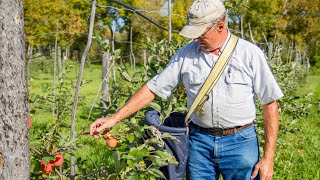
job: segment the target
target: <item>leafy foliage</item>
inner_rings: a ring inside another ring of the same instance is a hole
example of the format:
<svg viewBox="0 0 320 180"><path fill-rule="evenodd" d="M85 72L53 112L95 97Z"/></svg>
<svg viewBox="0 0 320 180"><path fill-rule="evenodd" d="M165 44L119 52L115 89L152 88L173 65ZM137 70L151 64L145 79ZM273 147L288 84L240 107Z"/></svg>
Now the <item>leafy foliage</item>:
<svg viewBox="0 0 320 180"><path fill-rule="evenodd" d="M84 15L88 13L89 7L89 3L84 1L74 0L52 0L54 1L43 0L41 1L29 0L24 1L25 15L25 27L26 33L28 37L26 41L35 45L39 46L41 45L46 46L50 42L54 42L55 36L55 32L59 32L59 37L62 39L60 43L63 46L69 43L74 40L78 37L83 33L87 26Z"/></svg>

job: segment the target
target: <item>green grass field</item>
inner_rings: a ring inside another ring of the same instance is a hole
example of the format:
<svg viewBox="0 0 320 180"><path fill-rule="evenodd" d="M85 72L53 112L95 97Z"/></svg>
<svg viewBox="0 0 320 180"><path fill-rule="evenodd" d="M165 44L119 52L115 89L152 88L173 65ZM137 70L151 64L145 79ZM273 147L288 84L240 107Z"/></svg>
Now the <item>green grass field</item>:
<svg viewBox="0 0 320 180"><path fill-rule="evenodd" d="M312 180L320 180L320 153L319 149L320 145L320 120L319 122L320 115L318 114L319 106L313 106L311 109L311 113L310 117L303 118L302 120L293 125L293 129L296 129L292 133L280 134L278 147L275 162L275 168L274 179L295 180L303 180L307 179ZM313 100L318 100L320 97L320 76L308 76L308 82L301 90L309 93L312 92L313 94Z"/></svg>
<svg viewBox="0 0 320 180"><path fill-rule="evenodd" d="M275 166L274 179L294 179L298 180L305 179L320 179L320 154L319 150L320 144L320 135L319 106L313 106L311 110L311 115L302 119L293 125L293 131L285 134L280 134L278 147L275 162ZM101 65L96 65L92 64L89 66L87 65L84 72L82 81L92 81L82 86L80 91L80 95L86 98L82 100L82 104L77 111L77 117L76 128L77 132L82 131L82 127L86 122L90 108L94 103L96 96L99 101L100 95L99 93L97 97L98 90L101 84ZM90 165L86 168L97 168L103 165L108 166L108 164L112 162L111 150L106 147L103 140L96 140L87 135L80 137L79 141L86 146L76 151L76 157L80 157L88 160ZM52 73L51 75L39 72L33 72L32 86L29 89L30 97L34 94L42 95L44 86L52 86ZM313 100L318 100L320 97L320 76L308 76L308 82L304 87L300 88L300 91L305 92L313 92ZM52 123L54 119L51 112L39 111L31 116L33 120L33 128L36 129L50 122ZM68 75L76 84L76 76L78 68L73 68ZM96 118L94 117L89 120L88 125ZM109 159L109 162L104 162L100 159ZM73 97L69 97L71 102L73 101ZM31 146L33 139L31 135ZM97 114L98 112L92 112ZM71 119L71 114L69 120ZM70 124L70 122L65 123Z"/></svg>

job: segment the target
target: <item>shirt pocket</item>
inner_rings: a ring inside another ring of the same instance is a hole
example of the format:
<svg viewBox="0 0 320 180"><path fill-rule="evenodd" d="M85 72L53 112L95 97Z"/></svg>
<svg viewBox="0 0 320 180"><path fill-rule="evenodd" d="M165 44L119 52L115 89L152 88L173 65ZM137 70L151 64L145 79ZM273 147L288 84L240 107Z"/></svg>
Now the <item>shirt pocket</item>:
<svg viewBox="0 0 320 180"><path fill-rule="evenodd" d="M238 68L233 66L229 66L226 70L227 70L226 77L225 75L225 79L227 86L227 100L228 102L233 104L236 103L241 103L245 102L252 91L250 87L250 79L241 68Z"/></svg>
<svg viewBox="0 0 320 180"><path fill-rule="evenodd" d="M184 81L185 86L188 91L189 91L194 95L198 94L199 91L206 79L206 77L200 73L189 73L191 74L186 74Z"/></svg>

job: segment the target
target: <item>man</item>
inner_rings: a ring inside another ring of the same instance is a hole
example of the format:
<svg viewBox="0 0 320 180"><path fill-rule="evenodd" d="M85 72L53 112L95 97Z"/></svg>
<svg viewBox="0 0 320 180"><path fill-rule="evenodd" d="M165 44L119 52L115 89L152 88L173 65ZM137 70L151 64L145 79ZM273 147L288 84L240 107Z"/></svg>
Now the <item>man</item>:
<svg viewBox="0 0 320 180"><path fill-rule="evenodd" d="M195 116L190 124L189 143L190 151L187 169L187 178L192 180L215 179L221 174L225 180L234 179L242 180L251 178L272 179L273 171L273 163L278 133L278 108L276 100L284 95L275 80L268 66L263 53L258 47L240 38L229 62L218 82L209 95L209 99L205 102L200 115ZM182 36L195 40L182 48L174 55L165 69L146 84L117 112L109 117L97 119L90 127L90 134L96 138L101 130L111 127L121 120L138 111L152 101L157 95L163 98L167 98L178 84L183 84L186 89L188 100L188 109L191 106L199 90L225 47L230 36L230 31L225 27L226 11L220 0L196 0L191 6L188 13L188 22L180 32ZM256 116L255 107L256 95L263 106L265 135L265 143L264 154L259 162L259 150L256 133L253 123Z"/></svg>

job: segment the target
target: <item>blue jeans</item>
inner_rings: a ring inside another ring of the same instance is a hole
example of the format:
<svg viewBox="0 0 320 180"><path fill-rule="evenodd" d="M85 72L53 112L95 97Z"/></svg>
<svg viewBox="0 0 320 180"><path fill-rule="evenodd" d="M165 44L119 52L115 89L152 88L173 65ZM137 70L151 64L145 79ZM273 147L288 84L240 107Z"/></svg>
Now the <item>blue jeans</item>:
<svg viewBox="0 0 320 180"><path fill-rule="evenodd" d="M192 180L217 180L220 174L222 175L224 180L249 180L254 167L259 160L259 151L258 142L254 125L248 127L239 131L234 134L225 136L216 136L212 135L206 130L201 129L191 124L189 127L189 157L187 167L187 179ZM258 175L256 179L259 179Z"/></svg>

